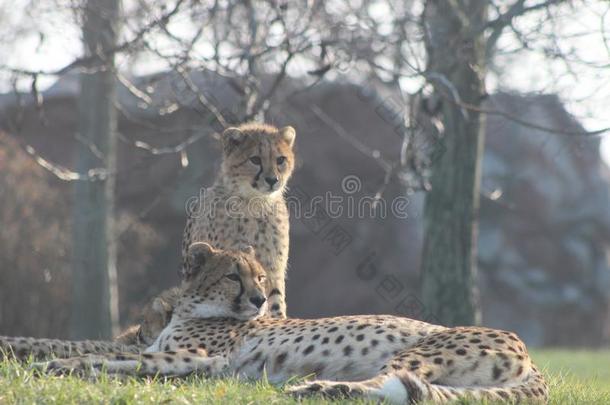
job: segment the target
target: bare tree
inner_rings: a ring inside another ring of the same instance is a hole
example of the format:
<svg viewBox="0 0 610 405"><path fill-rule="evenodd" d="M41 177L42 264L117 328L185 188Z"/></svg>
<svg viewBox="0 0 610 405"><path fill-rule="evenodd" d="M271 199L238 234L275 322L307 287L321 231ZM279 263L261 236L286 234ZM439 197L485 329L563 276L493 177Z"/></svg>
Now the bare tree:
<svg viewBox="0 0 610 405"><path fill-rule="evenodd" d="M83 14L83 35L85 56L97 61L92 71L80 74L79 114L79 137L84 141L79 143L77 163L77 171L91 175L90 181L77 181L74 188L73 269L73 290L71 332L72 338L110 338L118 329L118 294L116 260L116 237L114 223L114 192L116 169L117 120L115 107L114 54L108 51L117 45L120 0L87 0Z"/></svg>
<svg viewBox="0 0 610 405"><path fill-rule="evenodd" d="M332 80L338 77L402 93L405 107L389 122L399 130L400 158L394 162L372 151L365 153L381 165L387 174L376 195L380 198L388 181L399 180L408 189L426 191L425 238L422 260L422 286L425 308L445 324L477 323L476 262L477 216L481 192L479 188L485 114L498 114L525 126L552 132L562 132L523 120L484 102L487 95L485 80L501 55L518 55L522 52L534 52L552 60L575 61L555 45L559 31L541 32L541 27L553 27L556 9L585 6L588 2L557 0L468 0L452 1L430 0L320 1L172 1L162 7L156 2L140 0L131 12L118 19L126 27L120 39L104 17L113 13L98 14L98 26L90 28L107 34L87 37L89 53L60 69L35 71L0 65L2 71L31 80L32 93L37 93L37 77L44 75L58 76L78 70L84 73L82 111L101 115L84 117L79 137L81 161L75 173L46 161L45 167L61 178L78 181L78 200L87 205L87 198L104 196L104 203L96 207L111 216L112 202L107 198L113 182L112 138L114 119L110 101L115 77L146 107L154 104L147 83L135 83L112 67L115 54L132 62L144 57L183 82L176 102L158 109L160 114L192 108L215 121L187 139L176 139L173 145L160 147L121 134L121 144L146 150L153 156L176 152L186 166L185 146L234 122L265 117L280 88L290 77L292 90L302 91L325 79ZM194 72L212 72L240 96L238 105L231 110L224 109L212 94L199 87ZM112 11L118 0L90 0L88 4ZM531 15L537 16L533 29L524 33L518 21ZM112 229L107 216L96 218L96 229ZM98 100L86 99L89 85L92 92L107 90ZM77 248L80 260L93 260L93 253ZM92 232L84 232L74 239L83 246ZM567 135L597 135L608 128L588 133L563 132ZM88 247L102 245L101 240L87 240ZM94 298L106 308L111 307L102 296ZM84 224L87 207L82 205L80 221ZM537 47L537 40L542 38L552 45ZM367 147L361 142L351 142L362 152ZM334 129L331 116L323 119ZM432 148L420 147L428 141ZM93 16L84 23L96 22ZM105 114L106 120L94 121ZM342 136L349 142L349 133Z"/></svg>
<svg viewBox="0 0 610 405"><path fill-rule="evenodd" d="M557 13L570 7L589 6L584 2L569 2L561 0L516 0L509 2L489 0L442 1L438 0L412 1L379 0L364 8L355 2L343 2L325 9L321 26L331 26L341 21L353 21L341 28L352 31L351 43L342 42L343 49L347 49L350 61L359 69L350 73L355 77L369 76L370 81L405 93L404 127L400 161L387 163L385 183L396 177L408 187L426 191L421 277L423 302L427 310L445 325L474 324L480 319L476 291L477 243L477 226L480 195L481 160L483 152L485 114L497 114L527 127L575 136L594 136L606 132L608 128L587 132L560 131L531 123L488 104L485 82L490 67L496 67L496 55L516 55L534 52L550 61L561 60L570 74L572 64L579 63L595 69L604 67L577 58L574 54L563 53L558 43L562 34L556 24ZM524 33L517 22L532 15L536 17L531 23L537 27ZM418 148L417 143L422 134L432 148ZM603 31L605 13L601 15L602 39L606 38ZM555 27L543 33L540 27ZM537 47L538 42L549 43Z"/></svg>
<svg viewBox="0 0 610 405"><path fill-rule="evenodd" d="M443 146L444 152L432 168L431 189L426 197L425 214L425 236L422 257L422 296L427 308L447 325L467 325L477 323L476 282L476 233L484 132L483 118L477 111L467 111L455 103L444 102L439 113L446 134ZM479 104L484 95L485 51L483 34L480 29L487 17L487 3L476 0L449 4L435 0L428 0L423 13L428 77L436 92L472 104Z"/></svg>
<svg viewBox="0 0 610 405"><path fill-rule="evenodd" d="M480 320L476 287L477 256L476 251L481 169L483 149L485 113L503 113L483 106L487 94L485 83L489 65L493 62L499 41L509 33L523 41L523 37L514 22L538 11L543 16L542 21L552 25L557 7L569 3L561 0L529 1L516 0L508 4L485 1L442 2L435 0L427 0L425 4L422 19L422 27L427 59L425 77L433 89L433 96L440 100L437 113L444 131L442 155L432 167L430 192L426 195L424 245L422 255L422 295L425 305L446 325L474 324ZM530 124L506 114L502 115L526 126ZM552 57L564 58L568 67L570 58L559 53ZM522 42L516 50L527 50L527 43ZM575 136L595 135L591 133L571 134ZM561 37L557 30L555 40Z"/></svg>
<svg viewBox="0 0 610 405"><path fill-rule="evenodd" d="M157 147L117 132L117 113L122 113L127 120L131 117L114 95L118 81L144 105L151 106L152 97L146 93L150 83L133 84L129 77L116 69L115 58L136 59L143 54L182 80L176 104L166 110L194 109L193 103L183 103L184 99L194 101L196 111L209 118L202 134L210 135L231 124L264 116L270 101L287 75L290 63L299 55L304 55L321 41L307 28L317 8L310 9L305 15L288 14L282 5L274 2L192 2L177 0L163 7L155 2L140 1L131 5L130 13L121 13L119 0L85 0L71 3L67 9L82 20L84 55L55 70L30 70L0 65L0 70L13 76L16 80L31 80L31 89L41 113L45 102L38 89L38 79L42 76L60 77L72 73L80 74L79 129L75 136L78 145L76 168L67 168L47 160L28 145L23 146L36 162L62 180L74 181L73 286L71 328L72 338L110 337L118 327L118 298L114 201L115 180L119 174L116 164L117 149L121 145L145 150L153 157L165 154L178 153L184 165L189 165L184 148L202 137L200 132L185 140L177 139L174 146ZM236 109L222 110L213 96L199 87L196 78L201 71L212 72L228 81L242 98ZM203 46L213 48L212 56L201 57L197 52ZM185 34L179 29L190 21L193 28ZM164 41L173 45L171 51L158 45ZM171 24L176 15L183 20L178 26ZM18 135L20 126L18 122L13 132ZM126 27L120 36L119 26Z"/></svg>

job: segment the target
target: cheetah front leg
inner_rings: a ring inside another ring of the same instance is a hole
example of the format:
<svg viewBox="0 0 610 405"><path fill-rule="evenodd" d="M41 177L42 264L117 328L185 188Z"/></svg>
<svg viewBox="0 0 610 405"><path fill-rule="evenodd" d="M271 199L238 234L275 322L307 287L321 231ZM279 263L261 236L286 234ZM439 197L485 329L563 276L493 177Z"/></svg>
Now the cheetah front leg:
<svg viewBox="0 0 610 405"><path fill-rule="evenodd" d="M401 389L402 396L395 398L388 395L382 395L381 390L388 376L380 376L369 380L355 382L322 380L316 380L293 386L287 388L286 392L292 395L300 398L315 395L320 395L332 399L355 398L361 397L374 399L387 400L393 403L406 403L407 398L405 389Z"/></svg>
<svg viewBox="0 0 610 405"><path fill-rule="evenodd" d="M91 354L53 360L44 362L38 362L32 363L32 368L37 371L57 376L72 375L83 377L96 377L106 368L112 369L115 374L119 374L119 368L123 374L128 375L130 370L137 370L138 360L138 355L134 355L125 353L117 353L115 354Z"/></svg>
<svg viewBox="0 0 610 405"><path fill-rule="evenodd" d="M189 351L181 351L177 352L160 352L139 354L124 353L80 356L66 359L59 359L42 363L33 363L35 368L55 375L74 374L83 376L87 375L96 376L103 372L114 374L141 376L162 376L181 377L195 373L207 376L218 376L223 374L229 365L225 357L219 356L207 357L205 352L199 353L193 353Z"/></svg>
<svg viewBox="0 0 610 405"><path fill-rule="evenodd" d="M285 280L283 276L280 277L268 278L266 289L268 292L268 313L272 318L287 319L285 296Z"/></svg>
<svg viewBox="0 0 610 405"><path fill-rule="evenodd" d="M141 355L141 368L138 370L140 375L182 376L186 376L194 373L212 377L221 376L227 373L229 366L227 358L222 356L214 356L208 357L204 350L186 350L188 351L145 353Z"/></svg>

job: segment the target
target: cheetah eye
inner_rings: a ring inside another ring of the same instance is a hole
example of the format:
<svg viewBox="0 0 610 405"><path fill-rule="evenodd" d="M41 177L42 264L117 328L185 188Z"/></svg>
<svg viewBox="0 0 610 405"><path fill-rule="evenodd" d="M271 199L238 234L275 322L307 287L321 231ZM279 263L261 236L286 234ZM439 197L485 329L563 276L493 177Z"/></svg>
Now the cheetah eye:
<svg viewBox="0 0 610 405"><path fill-rule="evenodd" d="M264 275L259 275L258 277L258 281L262 283L263 282L266 280L266 276Z"/></svg>
<svg viewBox="0 0 610 405"><path fill-rule="evenodd" d="M240 277L236 274L228 274L230 275L226 275L226 278L230 279L228 280L236 281L236 282L240 281Z"/></svg>
<svg viewBox="0 0 610 405"><path fill-rule="evenodd" d="M286 162L286 158L285 156L281 156L276 159L277 165L281 165Z"/></svg>
<svg viewBox="0 0 610 405"><path fill-rule="evenodd" d="M249 159L253 164L257 165L261 165L262 162L260 157L258 156L253 156Z"/></svg>

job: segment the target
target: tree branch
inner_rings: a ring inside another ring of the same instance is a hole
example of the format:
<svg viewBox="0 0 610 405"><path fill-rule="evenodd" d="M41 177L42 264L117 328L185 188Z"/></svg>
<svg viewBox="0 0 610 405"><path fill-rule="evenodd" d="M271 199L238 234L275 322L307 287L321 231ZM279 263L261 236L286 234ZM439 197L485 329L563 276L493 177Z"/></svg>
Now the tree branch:
<svg viewBox="0 0 610 405"><path fill-rule="evenodd" d="M488 22L478 30L478 33L491 29L491 33L488 38L486 45L486 57L490 58L497 42L505 28L511 25L514 18L525 15L530 12L549 7L566 1L567 0L547 0L531 6L525 6L526 0L517 0L505 13L501 14L495 19Z"/></svg>
<svg viewBox="0 0 610 405"><path fill-rule="evenodd" d="M61 76L77 68L87 70L98 68L104 65L106 59L110 56L127 50L142 39L146 35L158 26L167 24L172 17L179 12L181 6L186 0L178 0L172 9L158 18L149 23L136 33L133 38L107 50L100 53L76 59L67 65L59 69L50 71L40 70L32 70L17 68L5 65L0 65L0 71L4 71L15 74L27 76Z"/></svg>

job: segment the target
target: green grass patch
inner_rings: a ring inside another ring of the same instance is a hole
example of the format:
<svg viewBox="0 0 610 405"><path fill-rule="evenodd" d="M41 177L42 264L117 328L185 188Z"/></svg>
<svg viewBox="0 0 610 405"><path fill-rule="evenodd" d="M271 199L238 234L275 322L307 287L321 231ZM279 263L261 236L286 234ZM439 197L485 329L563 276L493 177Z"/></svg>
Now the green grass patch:
<svg viewBox="0 0 610 405"><path fill-rule="evenodd" d="M535 363L544 371L550 384L552 404L596 404L605 405L610 404L610 351L558 350L545 350L541 351L535 351L531 353Z"/></svg>
<svg viewBox="0 0 610 405"><path fill-rule="evenodd" d="M299 402L282 393L281 387L275 387L263 382L245 382L234 379L207 379L192 377L183 380L143 379L103 377L96 381L89 381L74 377L61 377L35 376L31 371L19 364L7 361L0 363L0 404L63 404L102 403L125 404L201 404L216 403L239 404L295 404ZM533 352L534 361L545 371L551 386L551 404L610 404L610 351L584 351L547 350ZM299 403L310 404L317 404L326 402L319 398L313 398ZM336 403L354 403L354 401L337 401Z"/></svg>

